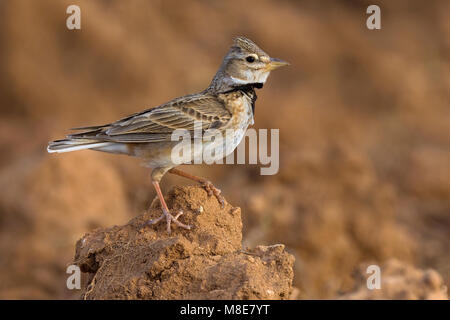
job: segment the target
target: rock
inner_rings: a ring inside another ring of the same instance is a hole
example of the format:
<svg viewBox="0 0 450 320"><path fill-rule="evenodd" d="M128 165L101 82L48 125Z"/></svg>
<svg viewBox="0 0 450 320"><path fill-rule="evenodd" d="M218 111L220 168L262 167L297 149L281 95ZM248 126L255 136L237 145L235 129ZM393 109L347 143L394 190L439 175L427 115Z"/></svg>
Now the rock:
<svg viewBox="0 0 450 320"><path fill-rule="evenodd" d="M155 198L148 213L133 219L126 225L96 230L87 234L77 242L75 262L83 272L91 273L91 279L82 296L85 299L289 299L292 289L294 257L284 251L284 245L259 246L254 249L242 250L242 226L240 209L227 204L222 210L215 197L209 197L202 187L175 187L166 197L168 205L174 212L183 211L180 221L194 226L192 230L186 230L173 226L172 235L167 235L165 223L141 228L144 222L160 215L160 202Z"/></svg>
<svg viewBox="0 0 450 320"><path fill-rule="evenodd" d="M363 266L355 273L356 283L361 284L351 292L341 295L339 299L356 299L371 300L376 299L415 300L419 299L424 300L444 300L448 299L447 288L444 284L442 277L435 270L429 269L424 271L411 266L405 263L395 259L391 259L381 266L381 289L368 290L366 280L369 275L366 272L366 266Z"/></svg>

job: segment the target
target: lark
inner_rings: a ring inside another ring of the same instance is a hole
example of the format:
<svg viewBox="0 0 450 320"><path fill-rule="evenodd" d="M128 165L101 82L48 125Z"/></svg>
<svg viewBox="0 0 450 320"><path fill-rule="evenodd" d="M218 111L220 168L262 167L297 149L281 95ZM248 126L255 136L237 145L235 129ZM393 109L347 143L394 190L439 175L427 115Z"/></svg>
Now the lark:
<svg viewBox="0 0 450 320"><path fill-rule="evenodd" d="M244 37L237 37L225 56L221 65L209 86L201 92L177 98L159 106L142 111L105 125L73 128L79 132L67 135L65 139L50 142L46 151L53 153L60 153L87 149L116 154L123 154L142 158L146 166L152 168L151 180L161 204L162 214L158 218L148 221L145 225L153 225L165 219L167 224L167 231L170 235L172 222L180 227L187 229L193 227L178 220L182 212L173 215L166 204L160 186L161 179L167 173L178 175L200 183L211 197L213 194L224 208L225 202L220 190L207 179L189 174L176 168L180 164L172 158L172 150L180 141L173 141L172 133L176 130L187 130L192 138L199 122L202 130L214 129L223 132L232 132L218 147L224 149L220 157L225 157L235 149L243 137L248 126L254 124L254 117L256 96L255 89L262 89L271 71L289 63L278 59L272 58L252 41ZM186 163L191 163L193 158L197 156L194 151L186 158ZM195 143L193 138L189 143Z"/></svg>

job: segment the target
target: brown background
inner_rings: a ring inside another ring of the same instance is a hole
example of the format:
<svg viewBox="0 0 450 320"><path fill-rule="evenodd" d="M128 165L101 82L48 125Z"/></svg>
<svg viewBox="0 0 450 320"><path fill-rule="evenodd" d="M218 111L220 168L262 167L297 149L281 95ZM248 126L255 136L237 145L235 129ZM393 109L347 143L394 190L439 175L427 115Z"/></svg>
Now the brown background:
<svg viewBox="0 0 450 320"><path fill-rule="evenodd" d="M291 65L272 74L263 90L259 91L256 115L256 128L280 128L280 172L273 176L260 176L257 165L189 166L188 171L206 176L222 189L227 201L243 209L245 245L284 243L296 257L295 284L300 290L299 298L330 298L353 287L352 272L362 263L381 263L392 256L421 268L435 267L449 285L450 175L450 1L377 1L382 11L382 30L370 32L365 25L368 1L61 1L0 1L0 298L78 298L78 293L65 289L65 269L73 257L75 241L87 231L99 226L122 224L144 211L154 197L147 170L135 159L87 151L58 155L47 155L45 148L49 140L63 137L69 127L106 123L185 94L200 91L208 85L235 35L244 35L252 39L271 55L289 61ZM69 4L80 5L82 13L82 31L68 31L65 25L66 9ZM189 183L181 178L165 177L162 188L166 191L173 185Z"/></svg>

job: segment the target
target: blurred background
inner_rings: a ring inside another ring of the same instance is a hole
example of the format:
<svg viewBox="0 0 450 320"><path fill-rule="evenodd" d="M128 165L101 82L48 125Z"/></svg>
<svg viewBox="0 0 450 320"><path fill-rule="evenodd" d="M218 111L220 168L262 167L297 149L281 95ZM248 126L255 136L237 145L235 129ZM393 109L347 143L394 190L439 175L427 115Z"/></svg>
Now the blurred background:
<svg viewBox="0 0 450 320"><path fill-rule="evenodd" d="M381 30L368 31L366 9L373 1L150 1L130 0L49 1L1 0L0 8L0 298L79 298L79 292L66 290L66 268L72 261L75 243L84 233L95 228L123 224L146 209L155 196L147 170L136 159L88 151L55 155L46 153L47 141L64 137L70 127L108 123L126 115L163 103L175 97L203 90L210 82L234 36L243 35L253 40L271 55L289 61L291 65L272 74L263 90L259 90L254 128L280 128L280 170L276 176L259 176L259 165L191 166L186 171L210 178L231 204L242 207L244 226L244 245L284 243L296 259L294 284L299 290L298 298L330 298L350 290L355 286L352 274L361 263L382 263L391 257L419 268L438 270L448 286L450 271L450 1L375 1L381 8ZM81 7L81 30L68 31L66 9L71 3ZM161 184L165 193L175 184L190 184L185 179L167 175Z"/></svg>

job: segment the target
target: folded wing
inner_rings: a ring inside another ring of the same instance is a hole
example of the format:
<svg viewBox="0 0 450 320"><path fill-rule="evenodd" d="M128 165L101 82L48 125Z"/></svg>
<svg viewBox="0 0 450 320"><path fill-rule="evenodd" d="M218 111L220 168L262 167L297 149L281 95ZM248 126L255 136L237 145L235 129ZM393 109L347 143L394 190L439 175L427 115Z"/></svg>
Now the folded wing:
<svg viewBox="0 0 450 320"><path fill-rule="evenodd" d="M194 125L196 125L204 131L211 128L219 129L223 126L227 124L231 117L231 113L225 108L224 104L213 95L205 94L196 94L175 99L163 105L138 113L134 114L110 124L95 127L76 128L87 131L67 136L70 139L94 139L98 141L130 143L142 143L151 142L170 141L173 131L180 129L188 130L193 138Z"/></svg>

